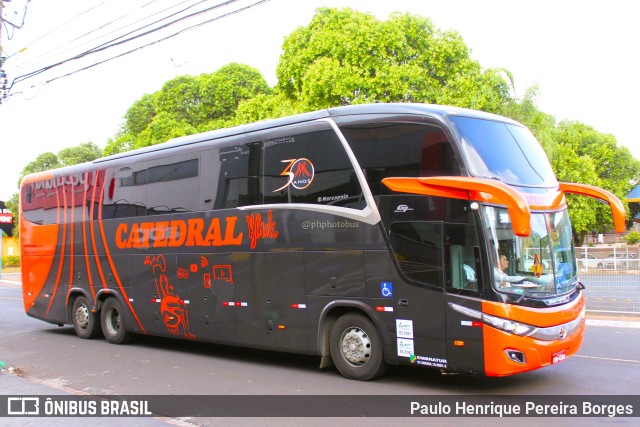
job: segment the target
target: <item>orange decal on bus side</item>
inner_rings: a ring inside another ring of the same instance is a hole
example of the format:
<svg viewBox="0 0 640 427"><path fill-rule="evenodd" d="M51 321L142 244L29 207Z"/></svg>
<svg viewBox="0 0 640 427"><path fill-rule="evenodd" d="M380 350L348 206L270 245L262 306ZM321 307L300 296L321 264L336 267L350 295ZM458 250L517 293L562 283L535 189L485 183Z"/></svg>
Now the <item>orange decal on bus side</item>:
<svg viewBox="0 0 640 427"><path fill-rule="evenodd" d="M64 265L65 252L66 248L66 237L67 224L65 212L66 208L65 204L64 183L62 185L62 196L60 195L59 186L55 186L57 204L56 217L57 215L56 224L61 224L60 217L62 209L62 238L60 258L58 265L58 270L55 281L53 290L50 296L49 303L45 315L46 318L48 315L56 295L60 282ZM60 200L61 196L63 200L62 204Z"/></svg>
<svg viewBox="0 0 640 427"><path fill-rule="evenodd" d="M510 215L514 233L519 236L529 236L531 231L530 218L530 208L524 196L508 185L501 182L485 178L450 176L442 176L440 177L398 178L385 178L381 182L394 191L410 193L471 200L492 201L507 206Z"/></svg>
<svg viewBox="0 0 640 427"><path fill-rule="evenodd" d="M53 266L60 227L56 224L46 225L37 225L26 220L22 211L26 202L21 199L20 210L20 234L24 242L39 242L35 244L21 244L21 265L23 302L26 313L34 305L44 286ZM46 180L53 179L53 173L47 172L23 178L21 188L40 180ZM20 193L22 199L22 189Z"/></svg>
<svg viewBox="0 0 640 427"><path fill-rule="evenodd" d="M68 204L68 208L70 212L70 232L69 269L68 291L70 292L73 285L75 253L75 199L73 188L70 194L70 199Z"/></svg>
<svg viewBox="0 0 640 427"><path fill-rule="evenodd" d="M107 260L111 269L114 278L120 290L121 294L131 313L140 327L140 332L147 334L133 307L121 282L108 246L103 224L102 209L104 198L104 187L100 193L100 197L98 211L98 225Z"/></svg>
<svg viewBox="0 0 640 427"><path fill-rule="evenodd" d="M624 207L621 201L613 194L608 191L601 188L585 184L561 182L560 187L563 192L582 195L602 200L608 203L611 208L614 221L614 225L617 233L623 233L626 229L626 215Z"/></svg>
<svg viewBox="0 0 640 427"><path fill-rule="evenodd" d="M88 246L88 242L86 230L86 223L87 219L86 215L87 211L86 206L82 206L82 221L81 225L82 231L82 236L85 265L90 289L94 302L95 302L96 297L90 265ZM87 200L87 191L88 185L85 185L83 192L83 200ZM89 172L85 172L85 182L88 182L88 178ZM98 176L95 173L94 176Z"/></svg>
<svg viewBox="0 0 640 427"><path fill-rule="evenodd" d="M56 245L58 239L60 226L56 225L37 225L29 224L23 215L20 220L21 235L25 241L34 242L40 242L36 245L21 245L23 303L24 301L25 313L34 305L35 301L40 294L45 284L53 265L55 257Z"/></svg>
<svg viewBox="0 0 640 427"><path fill-rule="evenodd" d="M99 257L98 252L96 241L95 221L93 220L95 217L95 208L97 200L97 195L96 193L100 183L105 181L99 179L100 172L95 174L95 179L96 181L93 190L90 212L90 219L89 223L90 227L90 234L93 251L94 261L96 265L100 280L104 289L107 289L107 284L101 264ZM101 209L101 206L98 208Z"/></svg>

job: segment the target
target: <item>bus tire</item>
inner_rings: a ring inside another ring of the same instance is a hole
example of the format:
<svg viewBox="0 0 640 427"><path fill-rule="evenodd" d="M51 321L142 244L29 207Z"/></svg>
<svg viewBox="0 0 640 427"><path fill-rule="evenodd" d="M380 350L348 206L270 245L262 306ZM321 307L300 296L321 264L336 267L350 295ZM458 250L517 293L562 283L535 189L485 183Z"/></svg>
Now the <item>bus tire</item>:
<svg viewBox="0 0 640 427"><path fill-rule="evenodd" d="M125 313L120 302L115 297L108 297L103 304L101 310L101 320L102 330L105 338L109 343L116 344L122 344L130 340L130 335L126 330Z"/></svg>
<svg viewBox="0 0 640 427"><path fill-rule="evenodd" d="M72 323L77 336L84 339L91 339L96 337L101 333L100 321L99 317L92 311L88 301L84 296L79 296L73 301L72 312Z"/></svg>
<svg viewBox="0 0 640 427"><path fill-rule="evenodd" d="M330 352L334 364L341 374L347 378L364 381L375 379L383 374L386 370L386 364L384 359L382 342L374 325L367 317L356 313L348 313L337 319L331 331L330 338Z"/></svg>

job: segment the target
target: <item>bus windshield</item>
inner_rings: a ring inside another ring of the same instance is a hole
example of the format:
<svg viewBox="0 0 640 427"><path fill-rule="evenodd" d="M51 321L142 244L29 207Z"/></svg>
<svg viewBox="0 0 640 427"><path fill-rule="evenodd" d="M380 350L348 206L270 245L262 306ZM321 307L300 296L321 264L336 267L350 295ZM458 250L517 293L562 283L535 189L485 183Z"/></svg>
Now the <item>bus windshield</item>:
<svg viewBox="0 0 640 427"><path fill-rule="evenodd" d="M503 182L514 185L543 186L549 187L558 185L554 173L543 149L540 144L528 129L514 124L459 116L450 117L455 124L461 138L461 147L467 160L469 169L472 175L480 177L498 179Z"/></svg>
<svg viewBox="0 0 640 427"><path fill-rule="evenodd" d="M575 251L569 218L566 210L550 213L531 213L531 234L527 237L516 236L513 232L509 215L507 209L485 206L483 208L486 230L493 244L494 263L492 283L496 290L506 293L525 294L530 298L545 298L566 293L574 289L577 283L577 272L574 253Z"/></svg>

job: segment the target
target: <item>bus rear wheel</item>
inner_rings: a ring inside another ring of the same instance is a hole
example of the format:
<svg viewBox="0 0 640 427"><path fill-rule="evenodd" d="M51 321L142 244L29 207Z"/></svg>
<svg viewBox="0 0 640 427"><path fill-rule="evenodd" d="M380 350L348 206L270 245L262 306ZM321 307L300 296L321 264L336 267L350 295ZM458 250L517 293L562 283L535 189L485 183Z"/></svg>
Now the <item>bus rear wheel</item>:
<svg viewBox="0 0 640 427"><path fill-rule="evenodd" d="M333 362L341 374L347 378L365 381L374 379L382 375L386 370L381 339L373 323L365 316L355 313L349 313L338 318L331 331L330 340L330 351Z"/></svg>
<svg viewBox="0 0 640 427"><path fill-rule="evenodd" d="M101 333L99 317L92 311L87 299L83 296L78 296L74 301L72 308L72 321L75 332L78 337L85 339L91 339L96 337Z"/></svg>
<svg viewBox="0 0 640 427"><path fill-rule="evenodd" d="M126 330L124 311L120 302L115 297L110 297L105 300L101 310L101 323L104 336L109 343L116 344L121 344L125 343L130 339L130 335Z"/></svg>

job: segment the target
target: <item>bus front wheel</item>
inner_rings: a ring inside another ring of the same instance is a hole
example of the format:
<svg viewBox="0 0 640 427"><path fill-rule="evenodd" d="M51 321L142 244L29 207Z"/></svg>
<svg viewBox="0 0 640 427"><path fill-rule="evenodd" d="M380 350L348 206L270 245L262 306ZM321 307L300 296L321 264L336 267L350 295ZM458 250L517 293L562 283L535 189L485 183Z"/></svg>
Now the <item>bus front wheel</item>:
<svg viewBox="0 0 640 427"><path fill-rule="evenodd" d="M105 300L101 310L101 323L104 336L109 343L116 344L122 344L128 341L131 335L126 330L124 311L120 302L115 297L110 297Z"/></svg>
<svg viewBox="0 0 640 427"><path fill-rule="evenodd" d="M373 323L366 317L360 314L349 313L340 317L333 326L330 337L330 351L333 362L342 375L347 378L365 381L374 379L382 375L386 370L381 340Z"/></svg>
<svg viewBox="0 0 640 427"><path fill-rule="evenodd" d="M87 299L83 296L78 296L74 301L72 308L72 321L75 332L79 338L88 339L97 337L100 333L100 321L97 315L92 311Z"/></svg>

